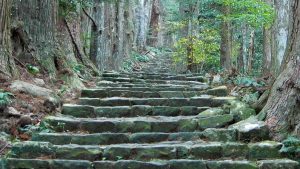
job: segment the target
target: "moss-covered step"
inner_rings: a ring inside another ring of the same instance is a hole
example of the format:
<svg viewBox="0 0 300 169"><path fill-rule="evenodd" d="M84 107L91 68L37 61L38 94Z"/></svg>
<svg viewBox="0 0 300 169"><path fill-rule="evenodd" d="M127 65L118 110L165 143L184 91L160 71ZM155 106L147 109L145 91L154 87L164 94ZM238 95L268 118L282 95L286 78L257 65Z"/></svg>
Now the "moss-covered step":
<svg viewBox="0 0 300 169"><path fill-rule="evenodd" d="M94 169L92 164L90 161L80 160L65 160L59 159L55 160L47 159L45 156L44 160L38 159L16 159L12 158L4 159L3 162L3 168L0 167L0 169L57 169L83 169Z"/></svg>
<svg viewBox="0 0 300 169"><path fill-rule="evenodd" d="M116 97L100 99L98 98L81 98L79 99L79 103L80 105L101 106L127 106L140 105L161 106L165 106L178 107L185 106L206 107L219 107L233 100L235 100L235 97L219 97L205 96L201 96L203 97L183 98L132 98Z"/></svg>
<svg viewBox="0 0 300 169"><path fill-rule="evenodd" d="M75 117L87 118L102 117L107 117L111 118L116 117L126 117L149 116L184 116L197 115L200 113L210 108L208 107L201 107L189 106L179 107L159 106L137 105L133 106L129 106L101 107L96 107L84 105L83 105L64 104L62 110L62 114L67 115L69 115Z"/></svg>
<svg viewBox="0 0 300 169"><path fill-rule="evenodd" d="M130 77L140 79L160 80L183 80L194 81L205 82L206 80L206 78L202 76L188 75L179 75L161 74L129 74L111 73L104 73L103 72L102 77L119 78L128 78Z"/></svg>
<svg viewBox="0 0 300 169"><path fill-rule="evenodd" d="M200 131L209 128L218 128L223 127L229 124L233 121L233 115L228 114L205 118L200 118L196 116L178 116L174 117L158 116L123 118L76 118L61 116L49 116L45 118L43 122L51 129L58 132L63 131L76 131L80 132L84 131L90 133L115 132L121 133L124 132L129 132L133 133L140 132L187 132Z"/></svg>
<svg viewBox="0 0 300 169"><path fill-rule="evenodd" d="M4 160L4 164L1 169L10 169L27 168L54 169L58 168L63 169L68 169L72 168L77 169L126 169L164 169L213 169L297 169L298 162L294 161L285 159L265 160L256 162L243 160L244 161L232 160L217 161L195 160L188 160L184 159L165 161L160 160L144 161L125 160L111 161L96 161L92 163L88 161L76 160L59 160L24 159L17 159L9 158Z"/></svg>
<svg viewBox="0 0 300 169"><path fill-rule="evenodd" d="M32 140L33 141L49 142L56 145L70 144L87 145L106 145L128 143L153 143L165 141L194 141L202 139L208 141L215 141L228 142L237 141L237 130L219 129L207 129L202 132L189 132L167 133L158 133L154 132L152 133L108 133L86 134L62 133L40 133L33 135Z"/></svg>
<svg viewBox="0 0 300 169"><path fill-rule="evenodd" d="M186 160L181 160L159 161L152 160L154 161L150 162L146 162L125 160L115 161L100 161L94 162L95 169L123 169L127 168L134 169L142 169L140 168L147 169L258 169L257 165L253 162L245 161L232 161L228 160L224 161L216 161L194 160Z"/></svg>
<svg viewBox="0 0 300 169"><path fill-rule="evenodd" d="M224 143L220 142L191 141L187 142L177 141L167 142L163 142L155 144L132 144L100 145L53 145L47 142L36 142L28 141L30 142L17 143L13 145L9 157L16 158L26 158L31 159L46 157L73 160L78 159L83 160L96 161L100 159L111 160L144 160L159 159L163 160L178 159L224 159L228 158L241 159L249 159L253 160L262 159L268 159L281 158L280 151L282 144L275 142L267 141L269 142L262 142L250 144L231 142Z"/></svg>
<svg viewBox="0 0 300 169"><path fill-rule="evenodd" d="M186 85L203 85L204 83L203 82L195 81L189 81L189 79L185 80L157 80L139 79L131 78L113 77L104 77L100 79L102 80L114 82L120 82L137 83L145 83L162 84L169 84Z"/></svg>
<svg viewBox="0 0 300 169"><path fill-rule="evenodd" d="M207 94L208 95L218 96L222 97L228 95L228 92L227 87L217 87L219 88L215 88L203 91L169 91L169 89L165 89L155 88L150 90L156 90L154 91L146 91L148 90L142 91L121 90L117 90L97 89L86 89L82 90L82 94L81 95L82 97L95 98L118 97L126 97L147 98L186 98L199 96Z"/></svg>
<svg viewBox="0 0 300 169"><path fill-rule="evenodd" d="M133 84L135 85L129 84L120 84L116 86L99 87L95 89L87 89L83 91L92 92L96 91L103 92L103 90L108 91L118 90L135 91L140 91L145 92L150 91L154 92L163 91L201 91L206 90L211 88L207 85L188 86L184 85L153 85L149 84L141 85Z"/></svg>

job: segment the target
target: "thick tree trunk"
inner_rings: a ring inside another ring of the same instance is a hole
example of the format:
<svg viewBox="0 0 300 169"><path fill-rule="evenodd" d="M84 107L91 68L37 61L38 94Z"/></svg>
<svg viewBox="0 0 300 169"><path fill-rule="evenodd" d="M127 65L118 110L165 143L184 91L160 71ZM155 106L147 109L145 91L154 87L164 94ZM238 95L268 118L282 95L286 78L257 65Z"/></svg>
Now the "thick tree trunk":
<svg viewBox="0 0 300 169"><path fill-rule="evenodd" d="M271 27L264 27L263 30L263 74L269 74L271 73L272 59L273 55L273 51L272 50L273 46L272 42L274 38L273 35L273 31L272 33L273 28ZM272 0L264 0L265 2L271 6L274 6L274 1Z"/></svg>
<svg viewBox="0 0 300 169"><path fill-rule="evenodd" d="M11 0L1 0L0 3L0 74L4 75L6 77L13 77L18 75L17 71L15 67L14 60L12 57L11 35L10 27L11 25L11 20L10 16L11 12Z"/></svg>
<svg viewBox="0 0 300 169"><path fill-rule="evenodd" d="M156 47L158 44L158 38L160 26L159 27L160 21L160 0L153 0L151 16L150 25L150 31L148 40L147 45L154 47Z"/></svg>
<svg viewBox="0 0 300 169"><path fill-rule="evenodd" d="M273 71L275 76L279 75L281 65L285 58L284 59L286 49L288 44L289 25L290 17L289 13L290 11L290 3L293 1L287 0L275 0L275 5L276 15L275 22L273 27L274 41L273 54L274 52L272 59L272 73Z"/></svg>
<svg viewBox="0 0 300 169"><path fill-rule="evenodd" d="M56 29L58 4L56 0L42 0L44 1L37 0L23 1L17 0L13 0L13 8L14 28L13 35L14 44L13 55L19 59L24 62L32 63L38 60L41 65L48 70L51 74L55 74L56 70L54 61L55 55L55 35Z"/></svg>
<svg viewBox="0 0 300 169"><path fill-rule="evenodd" d="M228 72L229 71L232 69L231 56L232 52L230 51L232 50L231 47L232 47L231 42L231 25L229 21L223 21L222 25L221 26L221 39L220 56L220 62L223 69Z"/></svg>
<svg viewBox="0 0 300 169"><path fill-rule="evenodd" d="M266 105L261 113L266 113L266 123L269 127L272 135L275 139L280 140L284 139L289 133L293 132L299 136L300 134L300 30L300 0L296 0L291 3L290 12L291 10L291 16L289 25L290 29L289 34L289 41L287 51L284 57L286 61L284 64L282 73L279 75L272 88L270 96Z"/></svg>

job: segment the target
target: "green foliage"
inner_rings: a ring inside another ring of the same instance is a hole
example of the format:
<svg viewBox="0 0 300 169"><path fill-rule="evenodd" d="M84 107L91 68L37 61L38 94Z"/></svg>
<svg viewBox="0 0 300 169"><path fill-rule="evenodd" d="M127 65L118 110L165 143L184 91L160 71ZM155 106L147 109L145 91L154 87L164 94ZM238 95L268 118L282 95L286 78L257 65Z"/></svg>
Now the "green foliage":
<svg viewBox="0 0 300 169"><path fill-rule="evenodd" d="M216 3L222 6L227 7L230 9L230 13L218 16L224 20L230 20L236 22L242 22L252 26L253 27L259 27L263 25L269 26L273 23L275 15L275 11L274 10L271 6L264 2L260 0L216 0Z"/></svg>
<svg viewBox="0 0 300 169"><path fill-rule="evenodd" d="M137 52L133 51L132 52L129 58L125 59L123 63L123 69L127 71L132 71L135 66L138 63L144 62L148 62L150 59L147 55L143 55Z"/></svg>
<svg viewBox="0 0 300 169"><path fill-rule="evenodd" d="M262 82L259 82L259 83L254 79L256 78L244 76L239 76L235 78L233 82L235 85L239 86L252 87L250 86L257 87L261 87L266 86L266 84Z"/></svg>
<svg viewBox="0 0 300 169"><path fill-rule="evenodd" d="M182 38L175 44L174 49L175 47L175 52L173 56L174 61L177 63L182 63L187 64L187 58L191 59L194 64L205 63L213 66L218 67L219 63L219 59L214 56L218 56L218 53L220 45L218 44L219 36L218 32L214 30L208 30L210 29L206 30L205 30L201 33L200 33L198 37L194 36L185 38Z"/></svg>
<svg viewBox="0 0 300 169"><path fill-rule="evenodd" d="M26 66L28 72L34 75L38 74L40 71L38 67L34 66L29 64L29 65Z"/></svg>
<svg viewBox="0 0 300 169"><path fill-rule="evenodd" d="M85 66L81 64L77 64L73 66L73 71L79 74L83 72L85 68Z"/></svg>
<svg viewBox="0 0 300 169"><path fill-rule="evenodd" d="M0 94L0 108L2 109L6 107L10 104L12 103L12 99L14 96L12 93L6 92L1 91Z"/></svg>
<svg viewBox="0 0 300 169"><path fill-rule="evenodd" d="M93 3L92 0L59 0L59 4L60 14L63 16L67 16L69 13L74 12L78 13L80 12L82 8L91 7Z"/></svg>
<svg viewBox="0 0 300 169"><path fill-rule="evenodd" d="M136 52L132 52L132 57L135 61L142 62L149 62L150 59L149 58L147 55L142 55Z"/></svg>
<svg viewBox="0 0 300 169"><path fill-rule="evenodd" d="M283 146L280 151L282 153L286 155L290 158L298 160L299 163L300 161L300 139L295 136L291 136L289 137L285 140L283 142Z"/></svg>

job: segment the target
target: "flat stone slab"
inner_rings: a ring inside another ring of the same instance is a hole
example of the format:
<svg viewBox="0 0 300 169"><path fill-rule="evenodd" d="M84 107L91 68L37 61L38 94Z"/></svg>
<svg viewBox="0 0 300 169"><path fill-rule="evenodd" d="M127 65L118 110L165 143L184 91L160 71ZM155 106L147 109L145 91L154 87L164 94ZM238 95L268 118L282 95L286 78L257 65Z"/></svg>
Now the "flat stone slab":
<svg viewBox="0 0 300 169"><path fill-rule="evenodd" d="M56 159L58 160L54 160L48 159L50 160L31 159L16 159L10 158L4 160L3 169L21 169L19 168L29 169L33 168L34 169L57 169L55 168L64 169L93 169L92 164L91 162L83 160L62 160ZM0 167L2 169L1 166Z"/></svg>
<svg viewBox="0 0 300 169"><path fill-rule="evenodd" d="M155 132L151 133L108 133L86 134L59 133L40 133L33 135L32 140L33 141L49 142L56 145L72 144L85 145L107 145L129 143L154 143L166 141L194 141L202 139L208 141L220 141L224 142L233 141L237 141L237 133L235 130L219 129L208 129L202 132L189 132L167 133L159 133Z"/></svg>
<svg viewBox="0 0 300 169"><path fill-rule="evenodd" d="M79 103L80 105L101 106L127 106L140 105L161 106L165 106L176 107L185 106L206 107L219 107L231 101L237 99L234 97L221 97L201 96L203 97L183 98L134 98L116 97L100 99L98 98L81 98L79 99Z"/></svg>
<svg viewBox="0 0 300 169"><path fill-rule="evenodd" d="M96 107L92 106L82 105L65 104L64 106L63 104L62 114L67 115L69 115L75 117L87 118L104 117L114 118L121 117L126 117L149 116L194 116L200 114L198 113L206 110L210 108L208 107L203 107L187 106L181 107L159 106L138 105L132 106L116 106L112 107L108 106L104 107Z"/></svg>
<svg viewBox="0 0 300 169"><path fill-rule="evenodd" d="M252 117L229 126L230 129L234 129L238 130L239 136L239 140L242 140L250 142L251 141L257 141L268 140L269 138L269 131L268 127L265 123L265 122L257 120L257 118L253 116Z"/></svg>
<svg viewBox="0 0 300 169"><path fill-rule="evenodd" d="M77 159L93 161L96 161L100 159L117 161L115 160L142 160L140 161L156 159L164 160L179 159L205 159L209 160L216 159L225 159L229 157L234 157L237 159L249 159L253 160L262 159L268 159L281 158L280 153L274 154L279 151L281 147L274 146L275 142L271 145L266 145L263 147L231 142L224 143L220 142L191 141L187 142L178 141L164 142L153 144L121 144L100 146L96 145L54 145L44 142L29 142L17 143L13 145L10 157L15 158L22 158L33 159L41 157L53 157L61 159L75 160ZM264 156L253 156L253 152L264 154ZM34 151L35 153L28 152L28 150ZM271 151L269 155L266 150ZM259 144L266 144L264 143L256 143Z"/></svg>
<svg viewBox="0 0 300 169"><path fill-rule="evenodd" d="M4 164L1 169L26 168L39 168L44 169L53 168L70 169L70 168L79 169L129 169L127 168L134 169L198 169L196 168L205 169L296 169L298 163L295 161L284 159L264 160L256 162L243 160L242 161L236 160L228 160L220 161L208 160L210 161L202 160L190 160L182 159L166 161L162 160L142 161L129 160L107 161L98 161L92 162L80 160L58 160L24 159L17 159L9 158L4 160Z"/></svg>
<svg viewBox="0 0 300 169"><path fill-rule="evenodd" d="M222 96L227 96L228 92L227 87L220 87L212 89L206 90L199 90L199 88L195 88L194 92L192 89L194 88L189 88L189 91L186 91L185 88L174 88L169 90L169 87L165 88L150 88L146 90L136 91L131 90L133 89L123 90L118 90L96 89L86 89L82 90L81 96L84 97L93 98L97 98L118 97L126 97L147 98L187 98L199 96L203 95ZM173 91L176 89L178 91Z"/></svg>
<svg viewBox="0 0 300 169"><path fill-rule="evenodd" d="M300 166L299 162L293 161L294 160L284 159L278 159L274 160L263 160L258 162L259 169L298 169Z"/></svg>
<svg viewBox="0 0 300 169"><path fill-rule="evenodd" d="M158 116L141 117L125 118L76 118L60 116L49 116L45 118L43 122L54 131L85 131L89 133L115 132L121 133L128 132L134 133L139 132L188 132L199 131L203 130L207 128L215 128L222 127L227 125L233 121L233 116L228 114L224 115L206 118L200 118L196 116L178 116L174 117Z"/></svg>

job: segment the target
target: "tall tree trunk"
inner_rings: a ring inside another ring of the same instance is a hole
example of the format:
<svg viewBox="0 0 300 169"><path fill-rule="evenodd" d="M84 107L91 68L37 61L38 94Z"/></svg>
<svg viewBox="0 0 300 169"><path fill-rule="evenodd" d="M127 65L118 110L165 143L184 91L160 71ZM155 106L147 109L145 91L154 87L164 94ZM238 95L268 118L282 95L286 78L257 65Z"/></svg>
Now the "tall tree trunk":
<svg viewBox="0 0 300 169"><path fill-rule="evenodd" d="M262 28L264 29L263 32L264 39L263 40L264 49L263 56L263 73L265 74L269 74L271 70L272 58L272 30L269 28Z"/></svg>
<svg viewBox="0 0 300 169"><path fill-rule="evenodd" d="M224 20L221 24L221 32L220 30L221 35L221 39L220 54L220 60L221 66L226 72L231 71L232 67L231 54L232 56L232 37L231 22L229 21ZM228 15L230 12L230 8L227 6L226 6L221 7L221 8L224 15Z"/></svg>
<svg viewBox="0 0 300 169"><path fill-rule="evenodd" d="M147 45L149 45L153 47L156 47L158 44L158 39L160 19L160 0L153 0L152 7L151 17L150 24L150 32Z"/></svg>
<svg viewBox="0 0 300 169"><path fill-rule="evenodd" d="M273 39L273 34L272 32L273 28L271 27L264 27L263 30L263 74L270 74L271 72L272 60L273 54L272 49L273 47L272 42L274 38ZM274 6L274 0L265 0L265 2L271 6Z"/></svg>
<svg viewBox="0 0 300 169"><path fill-rule="evenodd" d="M10 27L11 25L11 17L10 19L11 13L11 0L1 0L0 3L0 74L2 74L6 77L13 77L18 75L17 71L15 67L14 59L12 57L11 35Z"/></svg>
<svg viewBox="0 0 300 169"><path fill-rule="evenodd" d="M231 56L232 52L231 51L232 44L231 46L231 25L229 21L223 21L221 28L221 36L220 59L221 64L222 68L226 71L230 71L232 69Z"/></svg>
<svg viewBox="0 0 300 169"><path fill-rule="evenodd" d="M285 59L284 66L282 66L282 71L275 82L272 88L270 96L266 105L261 113L266 113L266 123L269 127L272 135L275 139L280 140L284 139L289 133L293 132L298 135L300 135L300 30L300 0L296 0L291 2L290 7L291 15L289 26L289 39L287 51L284 57Z"/></svg>
<svg viewBox="0 0 300 169"><path fill-rule="evenodd" d="M55 74L56 70L54 61L55 55L55 34L56 30L57 18L58 2L55 0L42 0L44 1L37 0L23 1L17 0L13 0L13 7L14 29L13 33L14 47L13 54L22 61L31 63L37 61L52 74Z"/></svg>
<svg viewBox="0 0 300 169"><path fill-rule="evenodd" d="M275 4L276 16L274 26L274 33L273 31L274 37L274 54L272 58L272 72L273 70L275 76L279 75L281 65L284 60L285 53L288 43L289 25L290 17L289 13L290 11L290 3L293 1L287 0L275 0Z"/></svg>
<svg viewBox="0 0 300 169"><path fill-rule="evenodd" d="M254 51L255 50L254 45L255 36L255 32L253 29L250 34L250 38L248 52L248 59L247 68L247 72L249 75L252 71L253 67Z"/></svg>

